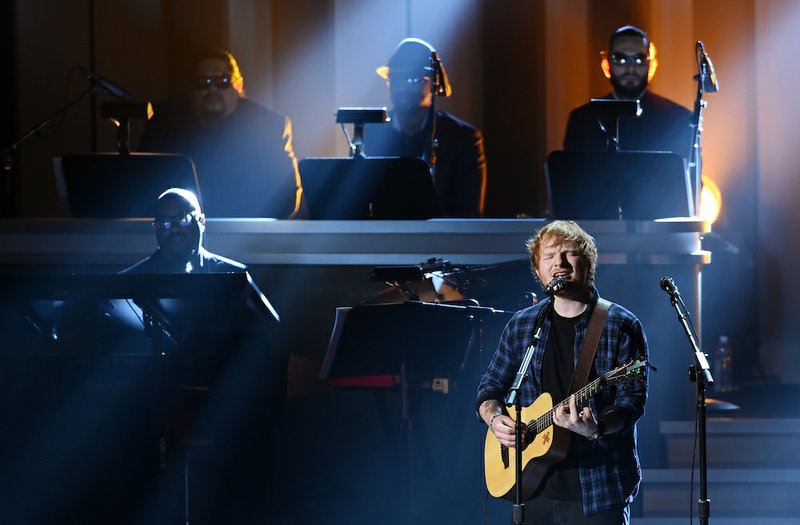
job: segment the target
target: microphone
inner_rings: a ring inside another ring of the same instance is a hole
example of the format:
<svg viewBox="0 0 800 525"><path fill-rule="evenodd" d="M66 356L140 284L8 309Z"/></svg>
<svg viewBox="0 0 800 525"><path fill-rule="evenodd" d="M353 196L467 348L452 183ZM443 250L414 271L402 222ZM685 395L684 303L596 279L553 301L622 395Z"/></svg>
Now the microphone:
<svg viewBox="0 0 800 525"><path fill-rule="evenodd" d="M78 66L78 70L92 80L104 90L110 94L122 100L131 101L132 97L126 90L117 84L105 78L91 70L82 66Z"/></svg>
<svg viewBox="0 0 800 525"><path fill-rule="evenodd" d="M660 278L660 286L662 290L663 290L672 296L681 296L677 286L674 281L671 277L665 277Z"/></svg>
<svg viewBox="0 0 800 525"><path fill-rule="evenodd" d="M566 285L566 280L560 276L556 276L552 281L545 286L543 292L548 296L553 296L560 292Z"/></svg>
<svg viewBox="0 0 800 525"><path fill-rule="evenodd" d="M452 91L447 74L441 61L436 51L431 51L431 65L432 65L435 94L444 97L449 97Z"/></svg>
<svg viewBox="0 0 800 525"><path fill-rule="evenodd" d="M706 52L704 48L703 42L698 40L697 43L697 47L701 55L701 75L703 83L703 90L708 93L715 93L719 91L719 85L716 76L713 64L709 56Z"/></svg>

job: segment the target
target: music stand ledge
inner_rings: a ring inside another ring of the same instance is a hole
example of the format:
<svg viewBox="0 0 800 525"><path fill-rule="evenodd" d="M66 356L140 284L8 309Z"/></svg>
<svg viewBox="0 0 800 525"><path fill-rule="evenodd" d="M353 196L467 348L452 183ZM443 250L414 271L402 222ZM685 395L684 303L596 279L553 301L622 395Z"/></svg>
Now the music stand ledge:
<svg viewBox="0 0 800 525"><path fill-rule="evenodd" d="M439 216L437 200L430 171L426 163L419 158L401 157L365 157L355 156L351 158L307 158L300 161L299 168L311 219L333 220L350 219L429 219Z"/></svg>
<svg viewBox="0 0 800 525"><path fill-rule="evenodd" d="M202 196L194 164L191 159L183 155L162 153L134 153L123 155L112 153L66 154L59 163L54 162L56 181L62 208L72 217L83 218L107 218L152 217L156 197L170 187L184 188L195 193L202 204Z"/></svg>
<svg viewBox="0 0 800 525"><path fill-rule="evenodd" d="M687 174L684 168L683 160L678 154L663 152L619 152L555 151L548 154L545 172L551 215L557 219L596 220L651 220L665 218L691 216L691 195Z"/></svg>

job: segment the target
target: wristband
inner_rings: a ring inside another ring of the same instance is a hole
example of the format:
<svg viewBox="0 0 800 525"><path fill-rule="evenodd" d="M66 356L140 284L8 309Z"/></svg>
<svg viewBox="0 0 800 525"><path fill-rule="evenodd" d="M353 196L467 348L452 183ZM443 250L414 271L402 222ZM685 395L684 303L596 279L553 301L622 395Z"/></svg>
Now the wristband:
<svg viewBox="0 0 800 525"><path fill-rule="evenodd" d="M496 418L502 415L502 412L496 412L491 418L489 424L490 429L494 430L493 429L493 423L495 419Z"/></svg>
<svg viewBox="0 0 800 525"><path fill-rule="evenodd" d="M587 440L593 443L604 436L605 432L605 427L604 423L602 419L597 421L597 430L591 436L587 436Z"/></svg>

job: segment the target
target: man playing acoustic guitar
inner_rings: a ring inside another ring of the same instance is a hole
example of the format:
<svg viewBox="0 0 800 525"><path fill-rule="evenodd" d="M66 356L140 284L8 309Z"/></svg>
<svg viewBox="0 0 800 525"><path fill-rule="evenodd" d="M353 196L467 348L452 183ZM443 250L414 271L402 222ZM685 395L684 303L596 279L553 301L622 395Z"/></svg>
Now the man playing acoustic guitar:
<svg viewBox="0 0 800 525"><path fill-rule="evenodd" d="M594 282L598 254L594 239L572 221L552 221L526 242L535 276L552 297L516 313L505 328L496 351L480 383L477 400L478 414L489 427L485 456L487 485L491 494L513 500L515 480L515 420L513 407L506 408L505 398L529 346L534 345L533 355L520 390L524 428L523 471L524 524L556 523L617 525L629 523L630 507L642 476L636 448L636 423L643 414L647 395L646 365L647 341L640 321L626 308L599 298Z"/></svg>

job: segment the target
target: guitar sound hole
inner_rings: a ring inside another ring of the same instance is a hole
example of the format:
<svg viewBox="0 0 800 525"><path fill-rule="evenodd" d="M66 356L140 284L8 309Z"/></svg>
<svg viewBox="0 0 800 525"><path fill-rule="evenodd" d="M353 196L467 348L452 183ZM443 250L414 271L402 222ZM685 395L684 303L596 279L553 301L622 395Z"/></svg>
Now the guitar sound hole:
<svg viewBox="0 0 800 525"><path fill-rule="evenodd" d="M509 449L506 445L501 445L501 459L505 469L509 468L510 461L509 458Z"/></svg>

